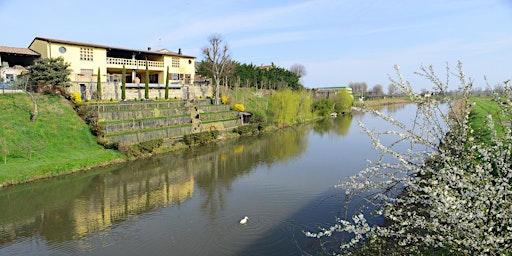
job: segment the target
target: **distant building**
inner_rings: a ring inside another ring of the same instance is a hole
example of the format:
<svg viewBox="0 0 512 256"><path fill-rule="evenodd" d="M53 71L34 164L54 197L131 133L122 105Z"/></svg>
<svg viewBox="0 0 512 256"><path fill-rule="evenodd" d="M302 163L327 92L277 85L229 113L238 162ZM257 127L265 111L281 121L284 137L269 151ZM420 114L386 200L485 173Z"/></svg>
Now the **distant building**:
<svg viewBox="0 0 512 256"><path fill-rule="evenodd" d="M352 88L351 88L347 86L343 86L339 87L329 87L317 88L313 89L315 98L331 98L342 90L343 90L347 91L351 96L352 94Z"/></svg>

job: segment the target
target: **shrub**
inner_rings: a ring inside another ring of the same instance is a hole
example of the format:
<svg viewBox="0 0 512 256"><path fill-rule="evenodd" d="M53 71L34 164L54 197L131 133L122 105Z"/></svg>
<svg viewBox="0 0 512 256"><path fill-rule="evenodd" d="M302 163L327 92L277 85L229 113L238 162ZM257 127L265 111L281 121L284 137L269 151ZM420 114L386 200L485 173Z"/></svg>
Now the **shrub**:
<svg viewBox="0 0 512 256"><path fill-rule="evenodd" d="M94 123L90 125L90 129L92 134L96 136L103 136L104 134L102 125L97 123Z"/></svg>
<svg viewBox="0 0 512 256"><path fill-rule="evenodd" d="M259 123L253 123L255 124L251 124L239 126L233 130L236 132L240 135L251 134L255 134L262 130L263 128L263 126Z"/></svg>
<svg viewBox="0 0 512 256"><path fill-rule="evenodd" d="M205 144L209 143L218 138L219 133L220 132L216 130L212 130L210 131L206 131L197 133L187 134L183 136L183 140L186 145Z"/></svg>
<svg viewBox="0 0 512 256"><path fill-rule="evenodd" d="M333 102L329 100L324 98L325 99L316 100L318 101L313 102L312 107L312 111L316 113L320 116L328 116L332 111L333 113Z"/></svg>
<svg viewBox="0 0 512 256"><path fill-rule="evenodd" d="M119 144L115 142L109 142L109 140L103 136L99 136L98 138L97 136L97 143L101 145L106 149L117 149L119 148Z"/></svg>
<svg viewBox="0 0 512 256"><path fill-rule="evenodd" d="M221 99L221 103L223 104L227 104L228 102L228 97L226 96L222 96Z"/></svg>
<svg viewBox="0 0 512 256"><path fill-rule="evenodd" d="M245 110L245 108L243 104L235 104L234 107L235 110L240 112L244 112Z"/></svg>
<svg viewBox="0 0 512 256"><path fill-rule="evenodd" d="M71 93L70 96L71 101L75 104L83 103L82 102L81 94L77 92L73 93Z"/></svg>
<svg viewBox="0 0 512 256"><path fill-rule="evenodd" d="M163 143L163 139L155 139L157 140L153 140L142 142L136 145L141 153L153 153L155 149L159 148L162 144Z"/></svg>

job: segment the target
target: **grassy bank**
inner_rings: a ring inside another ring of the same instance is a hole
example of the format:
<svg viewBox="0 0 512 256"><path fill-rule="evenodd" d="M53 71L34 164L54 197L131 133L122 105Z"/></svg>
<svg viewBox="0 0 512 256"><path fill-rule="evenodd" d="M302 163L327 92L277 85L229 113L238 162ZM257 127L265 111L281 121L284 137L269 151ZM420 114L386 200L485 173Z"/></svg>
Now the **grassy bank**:
<svg viewBox="0 0 512 256"><path fill-rule="evenodd" d="M488 97L474 97L470 98L470 102L474 103L470 113L469 120L471 128L475 131L476 137L484 141L489 141L491 134L485 129L487 116L490 115L494 123L496 131L498 136L502 136L504 129L505 125L510 125L510 116L503 115L500 107L498 102L494 101Z"/></svg>
<svg viewBox="0 0 512 256"><path fill-rule="evenodd" d="M125 156L118 151L105 149L96 143L96 137L91 134L88 127L78 116L66 100L55 96L35 94L35 98L38 104L38 117L35 123L30 123L30 118L33 113L33 106L30 97L26 94L6 94L0 96L0 125L0 186L21 183L37 179L54 176L111 162L124 160Z"/></svg>

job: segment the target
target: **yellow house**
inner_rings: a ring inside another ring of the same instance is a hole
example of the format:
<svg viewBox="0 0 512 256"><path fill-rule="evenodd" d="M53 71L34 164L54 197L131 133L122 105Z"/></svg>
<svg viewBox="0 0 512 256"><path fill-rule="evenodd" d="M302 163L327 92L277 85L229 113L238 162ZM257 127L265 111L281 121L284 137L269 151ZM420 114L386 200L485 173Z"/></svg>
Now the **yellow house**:
<svg viewBox="0 0 512 256"><path fill-rule="evenodd" d="M195 67L195 57L181 54L181 49L176 53L165 49L154 51L149 48L145 50L130 49L96 44L79 42L48 38L36 37L31 43L28 48L39 53L42 58L48 57L52 58L63 57L70 65L72 72L70 79L73 85L69 88L69 92L79 92L84 100L97 99L97 77L99 69L101 80L101 99L105 100L112 99L121 100L121 84L123 64L126 70L126 99L143 99L146 80L146 64L149 71L149 99L164 98L165 94L166 75L167 67L169 71L169 98L185 98L196 91L202 92L202 95L193 95L206 97L210 90L202 88L193 90Z"/></svg>

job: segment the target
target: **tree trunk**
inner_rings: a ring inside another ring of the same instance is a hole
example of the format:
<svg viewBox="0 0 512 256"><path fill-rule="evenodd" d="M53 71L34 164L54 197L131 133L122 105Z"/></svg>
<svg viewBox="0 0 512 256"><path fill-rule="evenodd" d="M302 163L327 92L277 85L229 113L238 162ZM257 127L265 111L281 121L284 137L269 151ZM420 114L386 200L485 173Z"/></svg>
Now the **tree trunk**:
<svg viewBox="0 0 512 256"><path fill-rule="evenodd" d="M220 91L220 86L218 80L216 83L215 98L215 104L218 105L220 104L220 99L219 101L220 94L219 89Z"/></svg>
<svg viewBox="0 0 512 256"><path fill-rule="evenodd" d="M34 97L31 93L27 91L27 92L30 96L32 100L34 109L33 110L32 116L31 117L30 122L35 122L37 118L38 114L37 102L36 101Z"/></svg>

